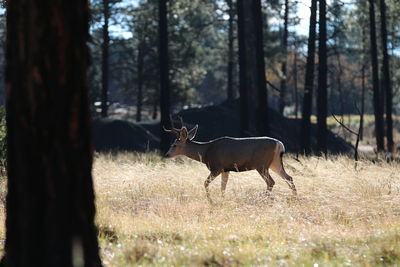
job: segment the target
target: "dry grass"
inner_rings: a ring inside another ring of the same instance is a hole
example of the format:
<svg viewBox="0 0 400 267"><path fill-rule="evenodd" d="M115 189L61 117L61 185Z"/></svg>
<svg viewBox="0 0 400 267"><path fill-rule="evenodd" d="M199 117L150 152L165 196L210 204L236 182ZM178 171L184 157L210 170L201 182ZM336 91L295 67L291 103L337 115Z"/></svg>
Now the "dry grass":
<svg viewBox="0 0 400 267"><path fill-rule="evenodd" d="M206 201L203 184L208 172L204 165L187 159L163 160L154 154L142 155L128 154L102 155L94 163L94 177L97 196L97 222L99 226L103 261L105 266L164 265L202 265L225 266L252 265L287 266L317 266L357 265L364 266L389 265L400 265L400 177L398 164L360 162L356 172L352 160L345 157L333 157L327 160L320 158L301 158L299 163L289 156L285 159L288 173L293 176L299 193L297 197L292 197L290 190L283 180L272 174L276 182L272 196L265 196L266 185L256 172L231 173L225 198L221 198L219 189L220 177L211 184L211 194L217 204L211 205Z"/></svg>

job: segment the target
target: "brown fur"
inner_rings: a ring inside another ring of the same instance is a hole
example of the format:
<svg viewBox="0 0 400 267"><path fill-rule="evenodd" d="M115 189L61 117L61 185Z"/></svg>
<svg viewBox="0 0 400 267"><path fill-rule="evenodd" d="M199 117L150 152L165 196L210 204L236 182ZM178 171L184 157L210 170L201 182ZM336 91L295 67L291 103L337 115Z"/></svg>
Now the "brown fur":
<svg viewBox="0 0 400 267"><path fill-rule="evenodd" d="M296 195L296 189L292 177L285 172L282 162L282 156L285 151L284 145L277 139L266 137L257 137L241 138L223 137L207 142L198 142L192 141L197 131L197 126L189 131L184 127L176 132L177 138L165 156L170 157L181 155L185 155L193 159L204 163L211 172L205 182L205 187L208 199L211 201L209 195L208 186L218 175L222 173L221 190L223 195L224 193L230 171L240 172L251 170L257 170L267 185L268 191L271 191L275 183L270 175L268 170L270 169L282 177Z"/></svg>

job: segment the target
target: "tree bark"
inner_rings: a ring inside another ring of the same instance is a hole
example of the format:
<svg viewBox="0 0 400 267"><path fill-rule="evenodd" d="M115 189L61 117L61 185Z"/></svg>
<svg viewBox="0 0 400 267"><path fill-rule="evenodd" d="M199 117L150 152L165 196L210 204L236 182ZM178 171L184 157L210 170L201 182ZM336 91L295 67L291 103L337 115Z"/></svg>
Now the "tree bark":
<svg viewBox="0 0 400 267"><path fill-rule="evenodd" d="M319 0L319 45L318 54L319 60L318 83L317 106L317 142L318 150L326 155L327 155L327 121L326 123L327 115L327 53L326 42L327 38L326 29L326 4L325 0Z"/></svg>
<svg viewBox="0 0 400 267"><path fill-rule="evenodd" d="M294 94L295 100L294 98L295 106L295 118L297 122L298 116L299 103L298 88L298 79L297 74L298 76L297 65L297 40L295 40L294 49L293 75L294 83Z"/></svg>
<svg viewBox="0 0 400 267"><path fill-rule="evenodd" d="M311 10L309 32L308 47L308 51L306 67L305 82L303 104L302 120L301 127L301 148L304 153L309 154L311 151L310 137L311 133L311 125L310 118L312 110L312 101L314 81L314 68L315 50L316 28L317 0L311 0Z"/></svg>
<svg viewBox="0 0 400 267"><path fill-rule="evenodd" d="M136 101L137 101L136 105L137 109L136 114L136 121L139 122L142 120L142 113L143 93L143 76L144 56L143 49L144 45L143 41L140 37L138 48L137 67L137 97Z"/></svg>
<svg viewBox="0 0 400 267"><path fill-rule="evenodd" d="M109 24L108 22L110 17L109 12L109 0L103 0L103 14L104 20L103 29L103 33L102 56L102 83L101 106L101 117L108 117L108 96L109 74L109 28L108 30Z"/></svg>
<svg viewBox="0 0 400 267"><path fill-rule="evenodd" d="M235 14L234 7L232 0L227 0L227 4L229 9L228 12L229 12L228 41L228 62L227 75L228 79L227 86L227 98L232 100L235 96L234 97L233 85L233 81L234 59L234 46L233 48L234 40L234 28L233 30L234 14Z"/></svg>
<svg viewBox="0 0 400 267"><path fill-rule="evenodd" d="M239 56L239 81L240 103L240 126L241 136L248 136L249 126L249 104L248 97L249 99L248 92L248 82L246 78L246 70L247 66L246 57L246 53L245 30L245 17L243 5L245 0L237 0L238 29L238 34Z"/></svg>
<svg viewBox="0 0 400 267"><path fill-rule="evenodd" d="M169 135L164 131L162 126L169 128L171 124L170 119L170 98L169 75L168 43L167 4L167 0L158 0L159 14L159 54L160 76L160 109L161 113L160 130L161 141L160 146L161 152L164 153L168 151L169 145Z"/></svg>
<svg viewBox="0 0 400 267"><path fill-rule="evenodd" d="M380 0L381 26L382 45L383 59L382 66L383 76L382 83L384 87L382 91L386 93L386 130L387 144L387 148L389 152L393 152L394 143L393 140L393 130L392 107L392 94L391 79L389 65L389 58L387 44L387 38L386 15L386 5L385 0Z"/></svg>
<svg viewBox="0 0 400 267"><path fill-rule="evenodd" d="M243 136L254 135L264 135L268 134L267 95L266 91L265 68L262 23L262 13L260 0L249 1L237 0L238 19L239 49L241 108L241 132Z"/></svg>
<svg viewBox="0 0 400 267"><path fill-rule="evenodd" d="M369 7L370 29L371 53L371 57L373 77L373 101L375 120L375 131L377 147L377 151L384 151L384 141L383 116L381 104L381 100L379 84L378 66L377 47L376 34L375 11L374 4L374 0L369 0Z"/></svg>
<svg viewBox="0 0 400 267"><path fill-rule="evenodd" d="M42 1L15 0L8 2L7 19L7 52L6 56L7 112L7 138L8 182L5 254L2 261L2 266L102 266L98 253L97 230L94 224L95 208L91 173L92 163L92 145L90 139L90 123L87 90L87 73L89 54L87 46L88 38L88 22L89 14L87 1L46 0Z"/></svg>
<svg viewBox="0 0 400 267"><path fill-rule="evenodd" d="M281 66L282 78L280 84L280 96L279 111L282 116L283 114L285 105L286 105L285 99L286 95L286 83L287 69L286 71L287 65L287 54L288 32L288 25L289 5L289 1L285 0L284 22L284 26L282 43L283 49L283 58L284 58Z"/></svg>

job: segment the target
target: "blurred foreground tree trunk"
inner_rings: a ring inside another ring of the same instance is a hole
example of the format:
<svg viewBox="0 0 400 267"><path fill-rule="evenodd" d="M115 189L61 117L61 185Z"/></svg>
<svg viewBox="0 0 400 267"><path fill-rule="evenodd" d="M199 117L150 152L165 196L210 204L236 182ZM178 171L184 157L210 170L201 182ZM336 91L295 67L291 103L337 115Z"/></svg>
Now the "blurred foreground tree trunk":
<svg viewBox="0 0 400 267"><path fill-rule="evenodd" d="M316 29L317 0L311 0L311 10L309 30L308 46L308 50L306 68L305 80L303 104L302 119L301 128L301 150L308 155L311 151L311 146L310 142L311 136L311 124L310 120L312 109L312 101L314 81L314 67L315 51Z"/></svg>
<svg viewBox="0 0 400 267"><path fill-rule="evenodd" d="M2 260L2 266L101 266L98 250L97 231L94 224L95 208L91 173L92 161L92 146L90 140L90 123L87 90L88 49L86 45L88 38L88 1L77 1L47 0L43 1L13 0L8 3L7 18L7 52L6 56L7 112L8 190L6 207L7 211L5 253Z"/></svg>
<svg viewBox="0 0 400 267"><path fill-rule="evenodd" d="M389 58L387 44L386 9L386 5L385 0L380 0L380 9L381 27L382 49L383 55L382 72L383 76L382 83L384 88L383 88L382 92L385 92L386 96L386 127L387 147L389 152L393 152L393 148L394 144L393 139L393 131L392 108L392 95L391 78L389 66Z"/></svg>
<svg viewBox="0 0 400 267"><path fill-rule="evenodd" d="M319 0L319 32L318 67L318 80L317 103L317 142L318 150L326 156L327 154L327 104L328 106L327 99L327 47L326 43L327 39L326 24L326 0Z"/></svg>
<svg viewBox="0 0 400 267"><path fill-rule="evenodd" d="M159 56L160 78L160 109L161 113L160 130L160 141L161 139L160 148L162 153L168 152L169 144L169 135L163 130L163 126L168 128L171 124L170 119L170 99L169 76L169 69L168 50L167 7L167 0L158 0L159 24Z"/></svg>
<svg viewBox="0 0 400 267"><path fill-rule="evenodd" d="M375 120L375 131L377 147L378 151L384 151L384 136L383 117L383 113L381 104L381 100L379 84L378 65L377 45L376 34L375 11L374 4L374 0L369 0L369 8L370 30L371 54L372 69L373 75L373 101Z"/></svg>
<svg viewBox="0 0 400 267"><path fill-rule="evenodd" d="M108 117L108 96L109 74L109 42L110 38L109 37L109 21L110 13L109 0L103 0L103 15L104 21L103 28L103 32L102 55L102 82L101 105L101 117Z"/></svg>
<svg viewBox="0 0 400 267"><path fill-rule="evenodd" d="M237 0L238 24L239 52L239 65L241 109L241 136L256 135L268 135L267 93L266 88L265 70L262 22L262 12L260 0L249 1L241 0Z"/></svg>
<svg viewBox="0 0 400 267"><path fill-rule="evenodd" d="M284 25L282 43L284 53L283 54L283 61L281 67L282 77L280 83L280 94L279 111L282 116L284 112L284 108L286 104L285 100L287 87L286 89L287 71L287 56L288 34L288 28L289 6L289 1L285 0L284 21Z"/></svg>

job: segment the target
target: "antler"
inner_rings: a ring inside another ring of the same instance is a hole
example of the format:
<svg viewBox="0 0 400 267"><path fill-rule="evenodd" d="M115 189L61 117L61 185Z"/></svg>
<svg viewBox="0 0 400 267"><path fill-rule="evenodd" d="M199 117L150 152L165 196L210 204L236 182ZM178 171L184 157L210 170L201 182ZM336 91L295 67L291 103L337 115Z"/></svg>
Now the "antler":
<svg viewBox="0 0 400 267"><path fill-rule="evenodd" d="M163 129L165 132L172 133L173 133L179 137L180 135L180 130L176 128L175 127L173 120L171 115L170 114L170 119L172 128L169 130L170 129L166 129L163 125Z"/></svg>
<svg viewBox="0 0 400 267"><path fill-rule="evenodd" d="M184 122L182 117L180 116L178 116L178 117L180 121L182 129L184 126Z"/></svg>

